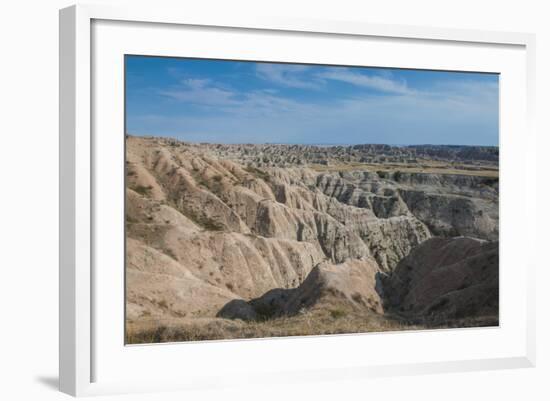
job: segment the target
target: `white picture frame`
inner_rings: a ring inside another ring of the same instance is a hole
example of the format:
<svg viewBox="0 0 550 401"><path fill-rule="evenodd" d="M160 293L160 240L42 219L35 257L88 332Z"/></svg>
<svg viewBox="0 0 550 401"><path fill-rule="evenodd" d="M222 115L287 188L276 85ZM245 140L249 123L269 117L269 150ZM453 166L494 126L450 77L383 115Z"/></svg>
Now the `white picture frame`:
<svg viewBox="0 0 550 401"><path fill-rule="evenodd" d="M103 287L105 274L96 274L97 263L105 257L95 253L100 224L97 218L103 213L97 197L102 192L98 160L99 153L110 170L123 167L106 150L108 144L94 139L94 130L103 125L95 120L104 116L92 97L101 95L102 89L93 87L94 74L102 74L101 63L94 59L108 38L112 46L101 59L109 61L109 51L116 56L123 51L124 32L135 39L141 29L150 29L149 42L131 48L151 52L158 35L172 35L174 30L192 28L201 32L215 29L217 38L231 33L262 34L267 40L284 41L278 35L295 36L311 40L316 37L337 38L342 41L367 39L435 45L445 54L445 46L454 46L456 52L478 49L480 54L490 47L502 52L502 59L496 57L485 65L493 72L508 68L510 78L501 98L501 113L507 113L501 121L506 137L501 139L502 174L526 185L536 185L529 173L535 166L535 135L532 127L534 104L534 59L535 37L530 34L367 24L362 22L301 20L271 18L238 20L211 15L187 15L184 10L168 10L152 8L118 8L79 5L60 10L60 367L60 391L76 396L100 394L204 388L244 384L252 378L257 382L336 379L439 372L530 367L535 365L535 328L534 259L526 259L520 268L525 269L517 283L518 289L517 321L505 320L499 328L449 331L443 335L435 332L398 334L362 335L214 342L186 346L169 344L135 348L116 342L117 352L105 345L112 341L105 326L118 317L114 314L107 318L94 296L95 291L101 290L103 299L109 301L120 299L121 286ZM143 361L144 366L172 358L169 347L177 347L177 355L187 355L186 364L190 366L200 358L211 358L215 355L240 355L245 362L253 361L254 355L269 349L273 358L288 348L311 356L322 348L328 357L328 365L319 365L316 360L287 369L275 359L271 370L260 366L238 368L246 374L238 380L222 367L209 373L199 367L181 376L152 377L132 377L132 369L126 376L115 374L124 363L130 366ZM420 360L413 354L402 360L373 355L373 360L363 362L351 355L330 367L330 358L349 343L358 348L381 339L404 348L408 343L444 345L446 341L495 343L495 348L485 352L473 349L462 358L444 356ZM514 236L507 227L533 226L536 214L535 207L528 207L527 194L519 194L516 199L509 196L501 210L507 218L501 220L501 227L511 240ZM442 60L440 64L418 61L417 68L460 69L458 64ZM513 92L522 93L514 101L514 110L506 94ZM521 244L529 248L535 242L523 235ZM511 261L515 256L512 250L501 245L501 260L503 248ZM506 205L517 205L519 211L507 213ZM501 291L502 302L508 306L505 286ZM511 352L506 352L500 342L509 342ZM116 97L111 109L118 110L121 106ZM497 338L498 333L512 332L508 337ZM506 167L511 163L518 166L514 171ZM118 352L128 360L115 359ZM104 374L107 365L113 366L112 371ZM116 189L117 182L115 178L109 185ZM125 269L120 263L114 263L116 269ZM163 52L174 52L169 44ZM115 90L123 84L119 82L109 90ZM399 64L399 54L394 61L385 61ZM110 78L117 80L119 72Z"/></svg>

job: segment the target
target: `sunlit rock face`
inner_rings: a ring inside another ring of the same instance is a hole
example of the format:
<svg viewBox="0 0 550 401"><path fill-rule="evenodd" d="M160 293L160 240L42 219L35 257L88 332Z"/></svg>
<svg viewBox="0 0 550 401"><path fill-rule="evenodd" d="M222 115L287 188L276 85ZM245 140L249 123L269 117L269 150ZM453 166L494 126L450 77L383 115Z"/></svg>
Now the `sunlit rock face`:
<svg viewBox="0 0 550 401"><path fill-rule="evenodd" d="M126 247L127 318L134 326L161 320L174 325L210 319L234 319L252 321L298 315L305 311L341 305L345 308L412 320L435 313L448 319L498 315L498 155L493 148L395 147L384 145L360 145L348 147L323 147L292 145L234 145L190 144L167 139L127 136Z"/></svg>

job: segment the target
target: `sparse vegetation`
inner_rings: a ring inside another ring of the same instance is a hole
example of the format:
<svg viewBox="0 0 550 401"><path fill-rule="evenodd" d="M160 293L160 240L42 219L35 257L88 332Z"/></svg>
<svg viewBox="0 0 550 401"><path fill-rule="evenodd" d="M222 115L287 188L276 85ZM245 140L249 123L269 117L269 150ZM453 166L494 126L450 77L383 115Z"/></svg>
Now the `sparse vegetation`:
<svg viewBox="0 0 550 401"><path fill-rule="evenodd" d="M175 260L177 260L177 257L172 250L173 249L167 248L165 250L164 248L164 253L170 257Z"/></svg>
<svg viewBox="0 0 550 401"><path fill-rule="evenodd" d="M183 214L189 218L198 225L206 230L211 231L221 231L224 229L224 225L210 218L203 214L197 213L189 209L187 209Z"/></svg>
<svg viewBox="0 0 550 401"><path fill-rule="evenodd" d="M415 330L422 329L427 327L407 323L398 319L385 319L374 313L368 312L347 314L338 312L335 318L326 310L317 310L290 317L283 317L246 322L241 320L213 319L198 322L188 319L179 321L175 319L167 320L158 320L150 319L150 328L136 327L130 323L127 327L126 342L131 344L165 342L217 340L222 339L239 339L254 338L341 334L346 333L365 333L386 331Z"/></svg>
<svg viewBox="0 0 550 401"><path fill-rule="evenodd" d="M130 188L141 195L145 196L149 196L152 189L152 186L146 186L138 185Z"/></svg>
<svg viewBox="0 0 550 401"><path fill-rule="evenodd" d="M216 222L216 221L205 216L200 216L194 219L195 222L206 230L211 231L222 231L225 229L224 228L223 224Z"/></svg>
<svg viewBox="0 0 550 401"><path fill-rule="evenodd" d="M314 164L310 166L313 170L320 172L338 172L361 171L369 171L379 173L382 175L396 171L412 174L423 173L447 175L459 175L487 177L491 179L498 179L498 169L491 168L490 166L484 166L480 168L459 168L450 164L436 163L431 163L426 165L412 164L396 164L390 165L383 163L338 162L328 165Z"/></svg>
<svg viewBox="0 0 550 401"><path fill-rule="evenodd" d="M139 221L136 219L132 216L128 214L126 214L125 220L127 224L137 223Z"/></svg>
<svg viewBox="0 0 550 401"><path fill-rule="evenodd" d="M330 316L334 319L338 319L343 317L347 315L347 312L342 309L330 309L329 312L330 312Z"/></svg>
<svg viewBox="0 0 550 401"><path fill-rule="evenodd" d="M126 343L137 344L171 342L261 338L318 335L328 335L413 330L462 328L471 327L488 327L498 325L498 320L491 316L487 317L467 318L456 320L438 319L434 316L409 320L395 316L381 316L372 312L348 313L342 310L336 310L336 316L332 316L333 312L319 310L290 317L283 317L246 322L241 320L211 319L204 321L194 321L190 319L148 319L149 327L135 326L131 323L127 324Z"/></svg>
<svg viewBox="0 0 550 401"><path fill-rule="evenodd" d="M269 174L253 166L250 165L246 167L245 166L244 170L260 179L265 180L263 181L269 182L270 178Z"/></svg>

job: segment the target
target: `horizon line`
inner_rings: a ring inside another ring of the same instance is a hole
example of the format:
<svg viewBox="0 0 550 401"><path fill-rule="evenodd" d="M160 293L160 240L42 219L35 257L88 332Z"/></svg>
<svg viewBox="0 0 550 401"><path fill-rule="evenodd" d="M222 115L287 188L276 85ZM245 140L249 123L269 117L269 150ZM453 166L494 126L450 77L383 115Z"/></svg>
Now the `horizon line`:
<svg viewBox="0 0 550 401"><path fill-rule="evenodd" d="M339 146L346 147L364 145L383 145L395 147L435 146L448 147L476 147L499 148L499 144L494 145L464 144L455 144L443 143L439 144L431 143L416 143L402 144L382 142L377 143L375 142L340 143L325 143L313 142L309 143L301 142L292 143L278 142L221 142L199 141L192 141L170 136L147 134L137 134L127 133L124 135L135 137L150 138L167 139L176 140L180 142L195 144L227 145L281 145L290 146L294 145L303 146L315 146L320 147L327 146Z"/></svg>

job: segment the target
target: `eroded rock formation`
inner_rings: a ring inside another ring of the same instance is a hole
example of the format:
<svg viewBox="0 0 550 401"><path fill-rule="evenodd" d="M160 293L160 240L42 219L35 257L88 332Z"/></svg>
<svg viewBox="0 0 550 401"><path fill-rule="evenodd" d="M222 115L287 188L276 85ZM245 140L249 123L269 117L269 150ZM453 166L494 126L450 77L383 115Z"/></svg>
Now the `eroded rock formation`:
<svg viewBox="0 0 550 401"><path fill-rule="evenodd" d="M130 322L209 318L226 318L251 320L294 315L305 309L340 303L381 314L391 311L412 317L437 311L450 318L476 314L495 314L495 273L498 279L498 177L494 177L494 152L481 149L430 148L346 147L325 148L283 145L231 145L189 144L172 140L128 136L127 140L126 189L127 270L127 317ZM426 157L431 151L433 159L453 161L452 173L401 171L396 168L379 171L358 166L359 160L389 158L394 161ZM462 170L484 168L491 170L490 176L461 174L456 162L462 158L473 161ZM334 170L315 167L323 161L341 164ZM453 238L467 235L478 239Z"/></svg>

